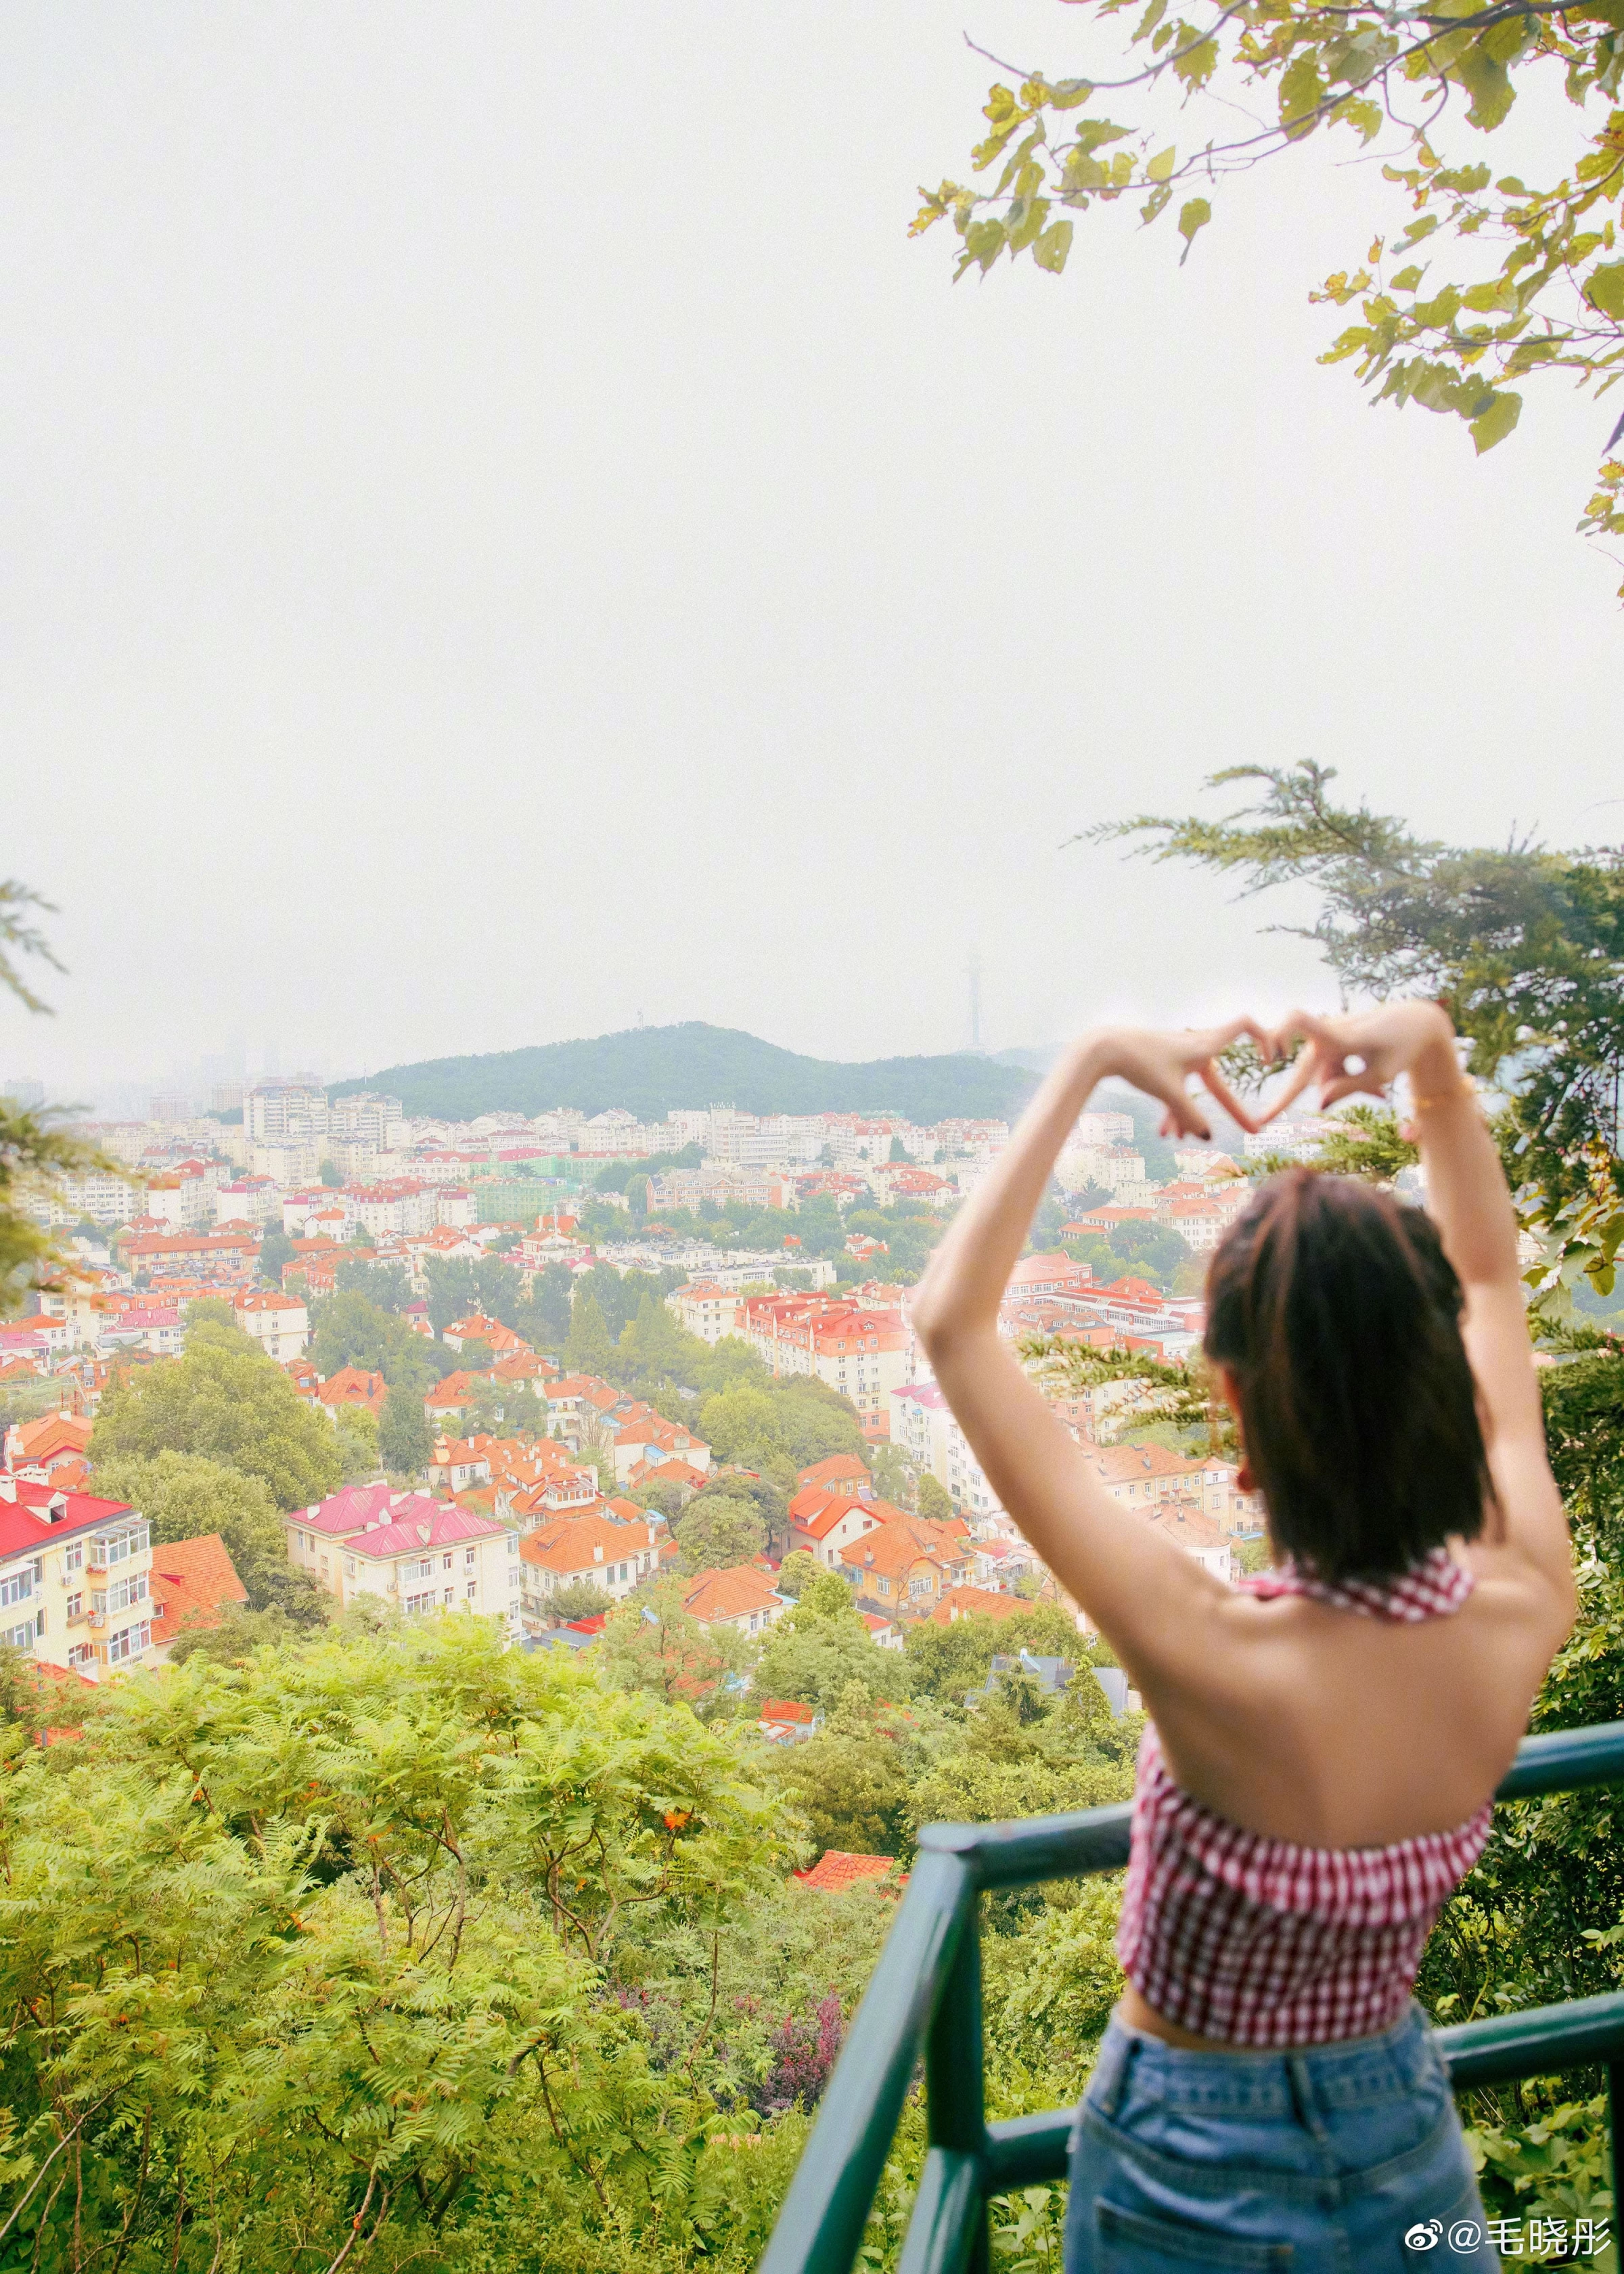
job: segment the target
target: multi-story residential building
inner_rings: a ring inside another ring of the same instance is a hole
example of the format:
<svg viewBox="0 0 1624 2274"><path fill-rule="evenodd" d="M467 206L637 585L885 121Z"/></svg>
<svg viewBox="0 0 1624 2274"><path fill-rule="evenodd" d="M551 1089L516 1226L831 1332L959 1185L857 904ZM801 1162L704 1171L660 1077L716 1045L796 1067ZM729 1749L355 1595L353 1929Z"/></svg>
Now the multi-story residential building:
<svg viewBox="0 0 1624 2274"><path fill-rule="evenodd" d="M973 1551L959 1529L897 1512L891 1518L842 1550L836 1567L862 1598L876 1601L882 1611L891 1616L928 1616L944 1595L969 1578Z"/></svg>
<svg viewBox="0 0 1624 2274"><path fill-rule="evenodd" d="M898 1512L891 1503L847 1495L833 1488L806 1486L789 1502L790 1547L810 1553L817 1562L831 1570L838 1570L844 1552Z"/></svg>
<svg viewBox="0 0 1624 2274"><path fill-rule="evenodd" d="M363 1594L383 1598L410 1617L455 1610L499 1618L511 1638L519 1632L518 1535L500 1521L422 1493L395 1491L384 1485L352 1487L284 1517L290 1560L343 1603Z"/></svg>
<svg viewBox="0 0 1624 2274"><path fill-rule="evenodd" d="M310 1340L309 1314L305 1303L295 1296L274 1290L250 1289L238 1293L233 1302L238 1325L258 1343L267 1355L282 1363L303 1354Z"/></svg>
<svg viewBox="0 0 1624 2274"><path fill-rule="evenodd" d="M1263 1521L1260 1498L1240 1489L1237 1465L1217 1457L1189 1458L1158 1444L1084 1448L1086 1457L1112 1499L1141 1510L1173 1502L1192 1506L1214 1521L1225 1533L1254 1532Z"/></svg>
<svg viewBox="0 0 1624 2274"><path fill-rule="evenodd" d="M1197 1501L1174 1498L1161 1502L1147 1515L1150 1528L1193 1557L1205 1569L1227 1584L1233 1585L1239 1576L1239 1565L1231 1545L1229 1534L1219 1520L1205 1512Z"/></svg>
<svg viewBox="0 0 1624 2274"><path fill-rule="evenodd" d="M151 1535L145 1517L128 1503L0 1474L0 1638L46 1664L74 1669L93 1681L145 1660L151 1644Z"/></svg>
<svg viewBox="0 0 1624 2274"><path fill-rule="evenodd" d="M773 1587L771 1577L755 1566L748 1565L706 1570L696 1577L685 1593L683 1606L688 1614L706 1628L727 1627L748 1638L763 1634L782 1617L789 1604Z"/></svg>
<svg viewBox="0 0 1624 2274"><path fill-rule="evenodd" d="M904 1384L908 1372L908 1335L898 1313L865 1310L846 1299L820 1297L746 1297L740 1306L742 1337L764 1358L774 1375L808 1374L822 1380L850 1399L866 1437L871 1442L887 1442L891 1429L890 1392Z"/></svg>
<svg viewBox="0 0 1624 2274"><path fill-rule="evenodd" d="M117 1243L121 1262L132 1273L147 1272L154 1280L183 1276L228 1285L247 1278L258 1259L259 1242L252 1231L188 1233L135 1232Z"/></svg>
<svg viewBox="0 0 1624 2274"><path fill-rule="evenodd" d="M719 1286L712 1280L698 1280L676 1288L665 1299L667 1307L685 1330L710 1345L733 1332L739 1301L736 1294Z"/></svg>
<svg viewBox="0 0 1624 2274"><path fill-rule="evenodd" d="M333 1100L328 1107L327 1134L335 1144L359 1147L378 1154L390 1150L405 1118L401 1100L387 1095L363 1091L346 1094Z"/></svg>
<svg viewBox="0 0 1624 2274"><path fill-rule="evenodd" d="M352 1188L344 1194L347 1208L368 1235L417 1235L431 1232L442 1219L440 1212L442 1197L448 1200L455 1187L442 1188L417 1178L400 1178Z"/></svg>
<svg viewBox="0 0 1624 2274"><path fill-rule="evenodd" d="M244 1133L252 1145L318 1144L327 1136L331 1116L325 1092L310 1076L263 1080L245 1089L243 1103Z"/></svg>
<svg viewBox="0 0 1624 2274"><path fill-rule="evenodd" d="M145 1195L143 1185L109 1171L92 1171L63 1178L41 1207L53 1225L76 1223L86 1218L99 1224L114 1225L128 1223L144 1209Z"/></svg>
<svg viewBox="0 0 1624 2274"><path fill-rule="evenodd" d="M213 1214L215 1224L262 1224L275 1218L282 1211L283 1201L282 1186L267 1176L237 1178L216 1186L213 1196Z"/></svg>
<svg viewBox="0 0 1624 2274"><path fill-rule="evenodd" d="M519 1547L523 1613L528 1623L544 1623L551 1615L551 1599L560 1590L580 1583L589 1584L613 1600L620 1600L657 1570L660 1536L647 1520L624 1520L600 1514L556 1517L522 1536Z"/></svg>

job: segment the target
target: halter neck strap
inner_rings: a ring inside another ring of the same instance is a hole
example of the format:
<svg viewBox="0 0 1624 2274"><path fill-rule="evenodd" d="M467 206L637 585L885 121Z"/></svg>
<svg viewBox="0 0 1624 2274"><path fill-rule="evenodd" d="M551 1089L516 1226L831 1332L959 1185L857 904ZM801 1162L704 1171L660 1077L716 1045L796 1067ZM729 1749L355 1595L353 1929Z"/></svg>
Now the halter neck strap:
<svg viewBox="0 0 1624 2274"><path fill-rule="evenodd" d="M1267 1600L1289 1595L1305 1596L1333 1608L1397 1622L1414 1623L1457 1611L1473 1593L1476 1577L1440 1545L1408 1570L1380 1581L1352 1578L1330 1584L1303 1571L1289 1558L1277 1569L1244 1577L1239 1584L1243 1590Z"/></svg>

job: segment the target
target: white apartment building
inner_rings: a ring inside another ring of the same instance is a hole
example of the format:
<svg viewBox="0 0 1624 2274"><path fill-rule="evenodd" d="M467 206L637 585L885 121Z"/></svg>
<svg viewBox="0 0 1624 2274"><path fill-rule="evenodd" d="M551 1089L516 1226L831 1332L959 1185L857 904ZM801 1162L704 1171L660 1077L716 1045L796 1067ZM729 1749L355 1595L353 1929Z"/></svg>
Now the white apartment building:
<svg viewBox="0 0 1624 2274"><path fill-rule="evenodd" d="M310 1342L309 1314L304 1300L279 1291L253 1289L238 1293L234 1299L234 1308L238 1325L259 1344L267 1355L282 1362L301 1356Z"/></svg>
<svg viewBox="0 0 1624 2274"><path fill-rule="evenodd" d="M252 1145L319 1144L327 1137L330 1116L325 1090L308 1078L295 1077L284 1080L266 1080L247 1088L243 1098L244 1129Z"/></svg>
<svg viewBox="0 0 1624 2274"><path fill-rule="evenodd" d="M332 1101L328 1108L327 1133L332 1143L365 1148L380 1154L391 1148L405 1121L401 1100L384 1094L359 1092L344 1095Z"/></svg>
<svg viewBox="0 0 1624 2274"><path fill-rule="evenodd" d="M7 1474L0 1476L0 1638L45 1664L76 1670L92 1681L142 1661L151 1647L151 1540L147 1521L131 1505L90 1495L64 1491Z"/></svg>
<svg viewBox="0 0 1624 2274"><path fill-rule="evenodd" d="M214 1195L214 1217L215 1224L244 1223L261 1224L274 1220L282 1210L282 1193L281 1185L267 1176L239 1178L216 1186Z"/></svg>
<svg viewBox="0 0 1624 2274"><path fill-rule="evenodd" d="M706 1280L690 1283L673 1291L665 1299L665 1304L683 1329L712 1346L733 1331L738 1308L738 1295L719 1286L713 1281Z"/></svg>
<svg viewBox="0 0 1624 2274"><path fill-rule="evenodd" d="M974 1529L996 1525L1005 1517L1004 1511L936 1383L914 1382L891 1392L891 1440L900 1446L911 1467L935 1477L949 1491L957 1508Z"/></svg>
<svg viewBox="0 0 1624 2274"><path fill-rule="evenodd" d="M99 1224L112 1226L126 1224L145 1211L145 1189L143 1184L110 1172L91 1171L63 1178L41 1209L52 1226L74 1224L86 1218Z"/></svg>

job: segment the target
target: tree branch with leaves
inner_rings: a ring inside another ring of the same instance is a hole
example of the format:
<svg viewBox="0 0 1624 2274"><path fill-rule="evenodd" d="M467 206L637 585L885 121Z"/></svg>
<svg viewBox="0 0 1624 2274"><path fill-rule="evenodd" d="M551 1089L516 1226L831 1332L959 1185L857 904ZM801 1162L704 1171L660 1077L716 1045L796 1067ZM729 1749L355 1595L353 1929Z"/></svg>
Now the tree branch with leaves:
<svg viewBox="0 0 1624 2274"><path fill-rule="evenodd" d="M1213 216L1212 195L1225 177L1282 154L1321 130L1341 130L1377 157L1402 216L1395 226L1376 215L1365 258L1331 275L1310 298L1358 312L1320 360L1351 361L1376 399L1461 417L1481 454L1515 430L1523 401L1515 383L1560 370L1602 394L1624 374L1624 263L1618 238L1624 186L1624 9L1618 1L1442 0L1430 10L1380 0L1232 0L1188 20L1151 0L1126 39L1128 69L1067 78L1002 63L1019 85L995 84L983 113L989 130L970 153L974 173L996 177L985 187L950 178L926 191L912 234L947 219L959 239L955 279L1027 252L1039 267L1057 275L1069 260L1077 213L1133 198L1144 225L1154 223L1184 189L1177 218L1185 258ZM1478 160L1450 162L1444 133L1460 119L1476 135L1500 132L1533 74L1558 81L1575 111L1572 161L1559 179L1532 186ZM1623 419L1610 438L1579 528L1591 538L1624 536L1624 458L1614 456ZM1446 243L1467 261L1458 282L1432 273ZM1100 19L1121 14L1127 0L1088 0ZM1101 115L1095 98L1109 94L1129 124Z"/></svg>

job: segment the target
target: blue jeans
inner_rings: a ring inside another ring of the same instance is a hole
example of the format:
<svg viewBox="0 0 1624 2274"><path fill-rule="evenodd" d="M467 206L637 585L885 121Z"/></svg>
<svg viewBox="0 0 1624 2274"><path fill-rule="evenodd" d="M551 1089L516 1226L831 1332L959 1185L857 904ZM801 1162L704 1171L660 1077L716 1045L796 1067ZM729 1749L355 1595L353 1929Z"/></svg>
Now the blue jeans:
<svg viewBox="0 0 1624 2274"><path fill-rule="evenodd" d="M1500 2255L1483 2238L1485 2217L1443 2065L1424 2013L1417 2007L1382 2035L1294 2053L1187 2052L1111 2021L1079 2111L1071 2149L1064 2274L1198 2274L1198 2269L1289 2270L1294 2274L1397 2274L1402 2269L1497 2270Z"/></svg>

